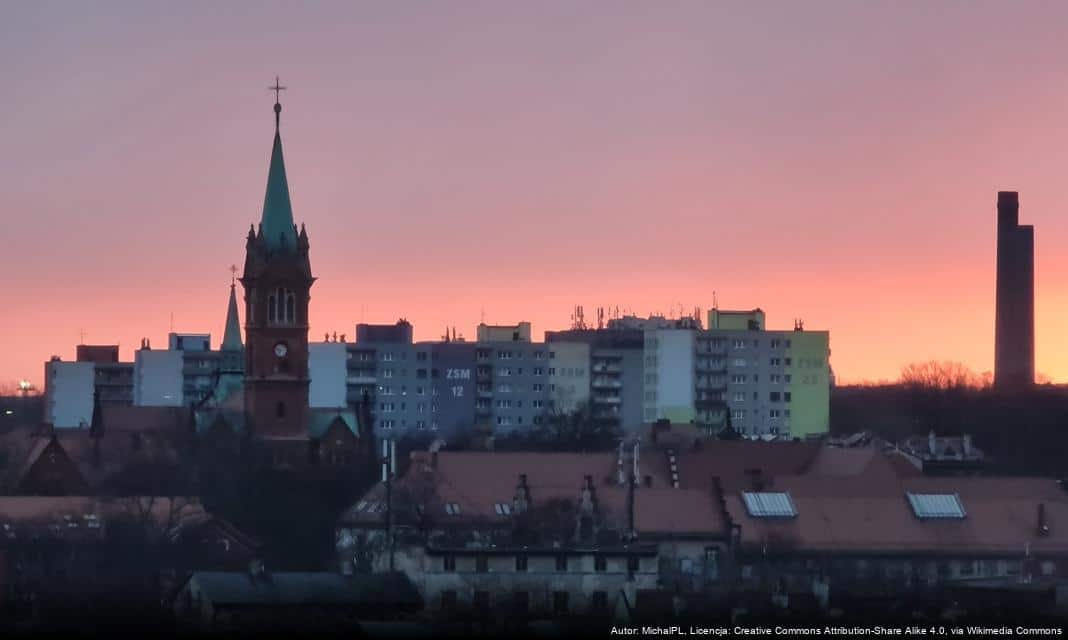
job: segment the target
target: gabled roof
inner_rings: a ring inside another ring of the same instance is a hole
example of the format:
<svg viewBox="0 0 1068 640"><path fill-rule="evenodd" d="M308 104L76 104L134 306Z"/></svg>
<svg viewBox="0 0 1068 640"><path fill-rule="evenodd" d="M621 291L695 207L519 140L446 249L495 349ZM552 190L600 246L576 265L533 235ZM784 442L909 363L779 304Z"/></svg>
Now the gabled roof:
<svg viewBox="0 0 1068 640"><path fill-rule="evenodd" d="M320 438L325 435L334 424L338 423L345 427L355 436L359 437L357 416L355 410L345 409L323 408L308 408L308 435L313 438Z"/></svg>

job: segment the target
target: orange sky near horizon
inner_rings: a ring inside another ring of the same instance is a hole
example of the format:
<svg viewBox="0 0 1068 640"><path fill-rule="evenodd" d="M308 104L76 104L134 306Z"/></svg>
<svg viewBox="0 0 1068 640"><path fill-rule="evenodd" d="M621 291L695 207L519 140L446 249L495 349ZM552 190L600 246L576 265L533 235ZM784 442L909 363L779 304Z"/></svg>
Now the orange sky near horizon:
<svg viewBox="0 0 1068 640"><path fill-rule="evenodd" d="M1068 192L1061 174L1068 163L1068 68L1060 46L1068 5L980 3L911 6L828 1L800 7L687 2L657 11L641 3L611 3L612 12L554 2L536 6L467 4L444 8L321 4L305 11L279 5L152 8L118 2L91 9L59 4L14 7L0 30L0 56L27 62L0 70L0 81L11 90L0 125L0 201L7 247L0 254L7 313L0 315L0 387L25 377L39 384L49 355L72 359L81 330L87 343L119 343L127 361L143 336L163 347L169 328L221 337L231 264L242 265L245 233L261 212L273 126L268 85L277 71L283 79L282 131L295 219L307 224L317 282L312 291L312 340L332 331L353 335L355 323L411 320L418 339L437 339L448 325L472 339L478 322L533 321L535 333L568 327L572 307L619 307L640 314L711 306L765 309L770 328L789 328L797 316L810 328L831 330L832 365L840 381L893 379L907 363L933 359L961 361L980 372L993 369L995 192L1020 190L1020 222L1035 225L1037 371L1068 383L1068 343L1060 336L1068 317Z"/></svg>

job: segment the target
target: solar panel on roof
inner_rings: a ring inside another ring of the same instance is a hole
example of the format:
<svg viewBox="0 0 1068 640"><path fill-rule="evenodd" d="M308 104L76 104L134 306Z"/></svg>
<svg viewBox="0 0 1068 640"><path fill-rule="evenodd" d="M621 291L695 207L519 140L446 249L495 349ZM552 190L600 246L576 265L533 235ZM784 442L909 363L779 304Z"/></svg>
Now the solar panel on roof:
<svg viewBox="0 0 1068 640"><path fill-rule="evenodd" d="M961 519L966 517L966 512L958 494L923 494L905 493L916 516L922 519Z"/></svg>
<svg viewBox="0 0 1068 640"><path fill-rule="evenodd" d="M797 517L797 511L788 492L742 492L743 500L750 517Z"/></svg>

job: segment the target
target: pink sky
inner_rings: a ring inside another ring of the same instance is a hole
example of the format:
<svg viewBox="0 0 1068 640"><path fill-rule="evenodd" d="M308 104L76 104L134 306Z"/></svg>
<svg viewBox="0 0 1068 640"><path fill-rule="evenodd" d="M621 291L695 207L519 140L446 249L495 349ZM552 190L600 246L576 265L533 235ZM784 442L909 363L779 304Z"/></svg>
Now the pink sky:
<svg viewBox="0 0 1068 640"><path fill-rule="evenodd" d="M412 320L419 339L435 339L451 324L471 338L483 310L488 322L531 320L537 331L567 327L572 306L618 306L642 313L711 305L713 290L724 308L764 307L772 328L788 328L794 317L831 332L832 364L842 380L894 378L909 361L952 358L982 371L992 369L995 191L1021 191L1021 223L1036 225L1037 370L1068 382L1068 223L1064 167L1068 166L1068 64L1062 54L1068 4L1039 2L395 3L124 4L55 2L8 6L0 28L0 78L6 98L0 123L0 206L7 241L0 255L8 313L0 315L0 385L25 377L38 382L52 353L71 359L82 329L88 343L119 343L127 360L143 335L163 345L173 312L175 330L222 333L230 264L243 261L244 234L261 211L273 124L271 82L277 72L284 83L282 127L295 218L308 225L314 272L312 338L326 331L353 334L355 323Z"/></svg>

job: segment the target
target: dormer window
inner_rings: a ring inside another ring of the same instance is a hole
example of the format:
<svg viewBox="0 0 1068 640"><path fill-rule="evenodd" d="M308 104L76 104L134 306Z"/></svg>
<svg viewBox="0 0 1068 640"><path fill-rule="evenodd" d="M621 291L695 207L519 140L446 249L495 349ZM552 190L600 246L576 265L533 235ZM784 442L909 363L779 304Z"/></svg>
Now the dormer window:
<svg viewBox="0 0 1068 640"><path fill-rule="evenodd" d="M280 287L268 296L268 324L287 325L295 324L295 295L291 290Z"/></svg>

